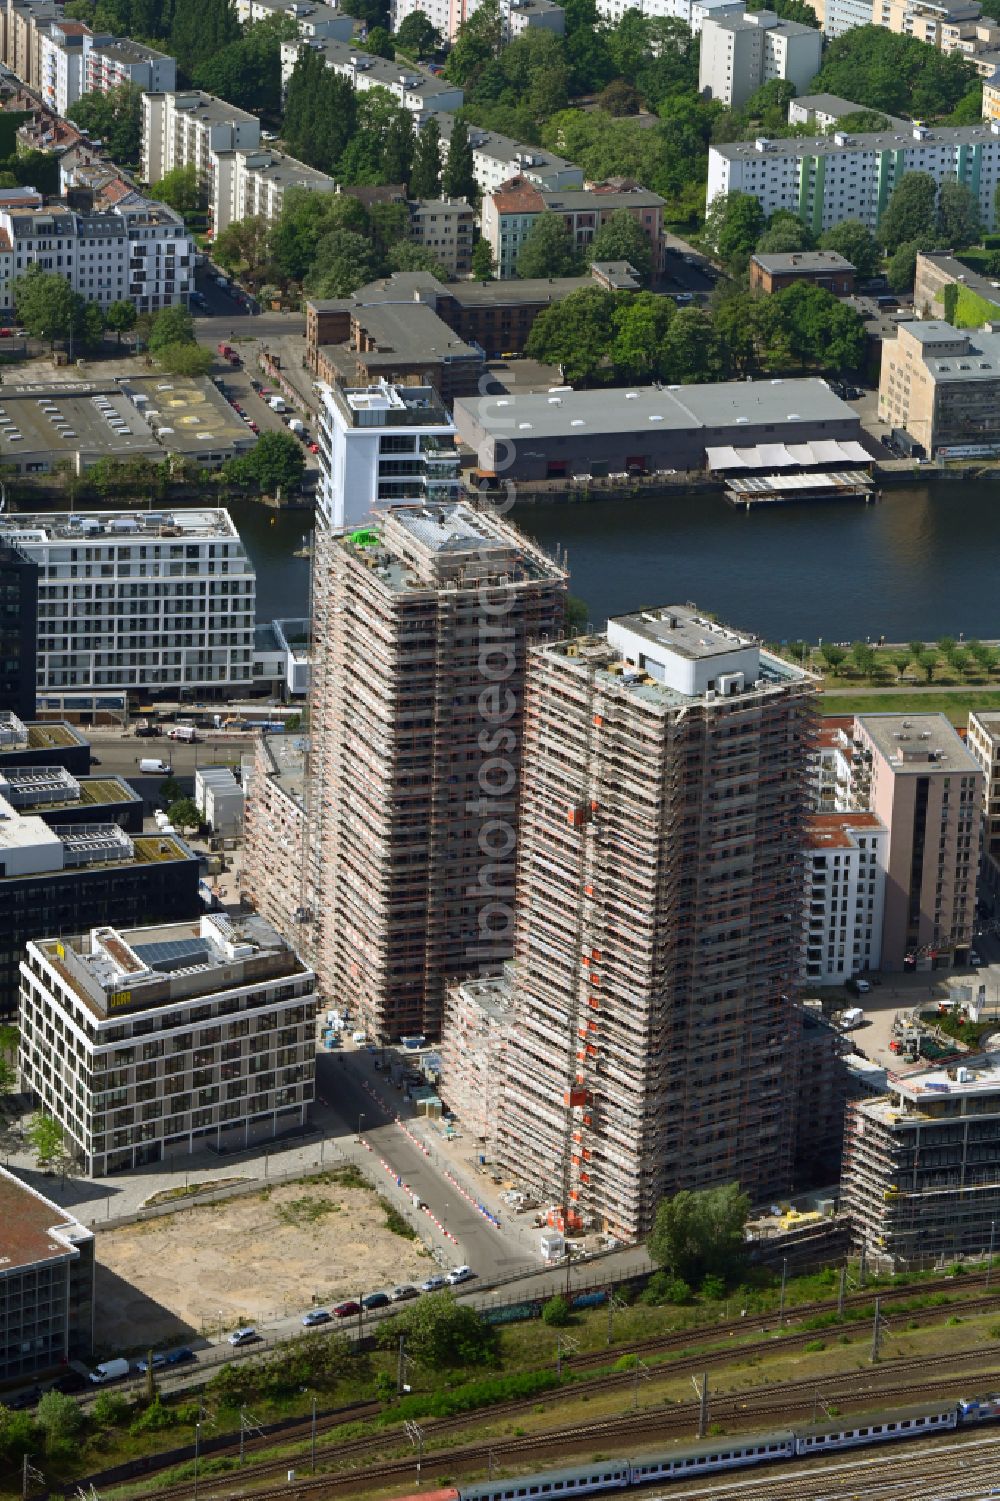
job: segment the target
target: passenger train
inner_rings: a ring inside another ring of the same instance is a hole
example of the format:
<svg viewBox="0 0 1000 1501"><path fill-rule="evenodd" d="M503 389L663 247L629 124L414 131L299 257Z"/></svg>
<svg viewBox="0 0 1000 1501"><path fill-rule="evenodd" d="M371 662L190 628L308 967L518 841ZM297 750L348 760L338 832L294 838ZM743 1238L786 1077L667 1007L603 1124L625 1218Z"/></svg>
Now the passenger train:
<svg viewBox="0 0 1000 1501"><path fill-rule="evenodd" d="M579 1496L675 1480L902 1439L910 1439L937 1432L960 1429L1000 1419L1000 1394L983 1398L941 1401L937 1404L884 1411L869 1416L853 1415L829 1422L756 1435L731 1435L693 1446L684 1446L634 1459L609 1459L512 1478L472 1482L453 1488L420 1492L419 1501L530 1501L534 1498ZM418 1501L413 1495L398 1497L395 1501Z"/></svg>

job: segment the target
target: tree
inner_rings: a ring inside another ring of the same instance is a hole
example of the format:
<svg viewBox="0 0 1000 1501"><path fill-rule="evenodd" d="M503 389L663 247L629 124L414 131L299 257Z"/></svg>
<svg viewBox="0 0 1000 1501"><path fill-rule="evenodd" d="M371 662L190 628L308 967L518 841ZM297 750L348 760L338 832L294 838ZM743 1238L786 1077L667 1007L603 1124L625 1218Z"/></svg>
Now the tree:
<svg viewBox="0 0 1000 1501"><path fill-rule="evenodd" d="M35 1421L44 1434L47 1454L66 1453L74 1449L77 1441L81 1436L86 1423L86 1417L79 1403L71 1396L53 1389L45 1392L38 1402L35 1412Z"/></svg>
<svg viewBox="0 0 1000 1501"><path fill-rule="evenodd" d="M557 1294L546 1301L542 1308L542 1322L551 1327L563 1327L570 1323L571 1315L571 1309L568 1300L561 1295Z"/></svg>
<svg viewBox="0 0 1000 1501"><path fill-rule="evenodd" d="M411 198L432 200L440 197L441 185L441 143L440 128L433 114L417 135L414 147L409 189Z"/></svg>
<svg viewBox="0 0 1000 1501"><path fill-rule="evenodd" d="M869 230L860 220L847 219L822 234L819 243L821 248L839 253L854 265L859 280L868 280L878 272L880 261L878 245Z"/></svg>
<svg viewBox="0 0 1000 1501"><path fill-rule="evenodd" d="M680 309L672 320L664 338L661 350L662 378L670 384L701 383L718 381L724 373L725 359L721 341L708 314L697 308L689 307Z"/></svg>
<svg viewBox="0 0 1000 1501"><path fill-rule="evenodd" d="M492 248L488 240L480 238L473 247L471 258L471 268L473 276L478 280L485 281L494 279L496 274L496 263Z"/></svg>
<svg viewBox="0 0 1000 1501"><path fill-rule="evenodd" d="M569 232L561 215L547 210L537 216L521 248L516 267L518 276L522 278L555 278L578 274L580 263Z"/></svg>
<svg viewBox="0 0 1000 1501"><path fill-rule="evenodd" d="M745 1253L744 1233L750 1206L749 1196L740 1191L738 1183L702 1190L684 1190L660 1202L646 1247L654 1262L690 1284L700 1283L707 1274L729 1279L740 1269Z"/></svg>
<svg viewBox="0 0 1000 1501"><path fill-rule="evenodd" d="M204 207L208 197L200 183L197 167L193 164L174 168L165 174L151 189L152 196L157 200L165 203L181 215L189 215Z"/></svg>
<svg viewBox="0 0 1000 1501"><path fill-rule="evenodd" d="M107 311L106 318L107 326L116 333L118 345L120 345L123 333L131 331L135 326L137 319L136 308L132 302L124 300L118 300L111 304Z"/></svg>
<svg viewBox="0 0 1000 1501"><path fill-rule="evenodd" d="M400 24L395 37L397 47L404 52L419 59L434 53L441 46L442 37L423 10L417 9L408 14Z"/></svg>
<svg viewBox="0 0 1000 1501"><path fill-rule="evenodd" d="M291 187L285 194L281 215L270 232L269 249L277 274L287 280L302 281L310 270L316 268L318 248L323 239L336 229L349 229L363 235L369 234L369 221L364 209L357 199L345 194L321 194Z"/></svg>
<svg viewBox="0 0 1000 1501"><path fill-rule="evenodd" d="M213 259L226 269L232 271L246 271L255 278L263 272L267 262L270 225L266 217L258 215L232 222L224 229L218 232L213 243Z"/></svg>
<svg viewBox="0 0 1000 1501"><path fill-rule="evenodd" d="M35 1154L39 1167L48 1168L59 1161L63 1154L65 1146L63 1129L56 1120L43 1112L39 1112L31 1117L26 1129L26 1136Z"/></svg>
<svg viewBox="0 0 1000 1501"><path fill-rule="evenodd" d="M223 478L240 483L256 483L263 493L275 493L280 489L294 488L300 481L305 467L301 444L291 434L284 432L263 432L254 449L247 454L228 461L223 467Z"/></svg>
<svg viewBox="0 0 1000 1501"><path fill-rule="evenodd" d="M925 172L906 172L893 192L879 221L878 238L891 256L902 245L926 236L933 236L936 228L937 214L937 185L933 176Z"/></svg>
<svg viewBox="0 0 1000 1501"><path fill-rule="evenodd" d="M309 47L300 52L289 80L286 93L283 138L290 152L296 157L325 172L334 173L347 146L356 133L359 98L350 81L327 68L322 54Z"/></svg>
<svg viewBox="0 0 1000 1501"><path fill-rule="evenodd" d="M389 30L385 27L380 26L370 29L363 44L363 50L371 54L391 61L395 61L395 49Z"/></svg>
<svg viewBox="0 0 1000 1501"><path fill-rule="evenodd" d="M533 325L524 350L532 358L558 365L565 380L573 385L592 379L605 364L612 340L614 297L596 286L581 289L542 310Z"/></svg>
<svg viewBox="0 0 1000 1501"><path fill-rule="evenodd" d="M388 270L395 272L404 272L425 271L443 283L450 281L450 273L435 257L431 251L425 247L406 240L401 240L391 247L387 257Z"/></svg>
<svg viewBox="0 0 1000 1501"><path fill-rule="evenodd" d="M914 240L902 243L890 257L887 266L887 277L890 288L895 292L905 292L912 289L915 281L917 255L923 250L930 248L930 236L922 236Z"/></svg>
<svg viewBox="0 0 1000 1501"><path fill-rule="evenodd" d="M642 293L627 301L622 301L613 311L614 338L611 347L611 357L617 377L628 381L647 382L659 376L661 369L661 352L665 336L677 308L671 299L651 293Z"/></svg>
<svg viewBox="0 0 1000 1501"><path fill-rule="evenodd" d="M966 184L956 179L946 179L941 183L938 194L938 230L940 242L952 249L960 249L980 243L982 236L982 224L977 198Z"/></svg>
<svg viewBox="0 0 1000 1501"><path fill-rule="evenodd" d="M641 106L641 97L637 89L631 84L620 78L616 78L611 80L601 92L597 102L600 108L615 117L632 116L638 114Z"/></svg>
<svg viewBox="0 0 1000 1501"><path fill-rule="evenodd" d="M73 322L73 334L87 350L94 351L100 348L103 341L104 329L104 318L100 305L95 302L85 302L78 296Z"/></svg>
<svg viewBox="0 0 1000 1501"><path fill-rule="evenodd" d="M0 1056L0 1097L15 1092L18 1080L17 1070L8 1058Z"/></svg>
<svg viewBox="0 0 1000 1501"><path fill-rule="evenodd" d="M774 254L783 254L811 250L815 243L813 235L797 216L786 212L780 212L773 214L768 226L755 247L759 253Z"/></svg>
<svg viewBox="0 0 1000 1501"><path fill-rule="evenodd" d="M197 805L191 797L183 797L170 804L167 811L170 822L182 832L186 829L196 829L200 827L202 821L202 817Z"/></svg>
<svg viewBox="0 0 1000 1501"><path fill-rule="evenodd" d="M773 297L781 316L790 354L801 366L812 365L824 370L835 371L858 368L863 358L866 340L864 325L859 315L823 287L800 283L781 290Z"/></svg>
<svg viewBox="0 0 1000 1501"><path fill-rule="evenodd" d="M761 236L764 226L764 212L755 196L738 192L717 195L709 206L705 219L703 238L720 260L729 262L751 254Z"/></svg>
<svg viewBox="0 0 1000 1501"><path fill-rule="evenodd" d="M466 123L460 118L453 123L446 162L442 178L442 190L445 197L464 198L471 203L475 201L477 194L472 148ZM476 11L474 19L483 11Z"/></svg>
<svg viewBox="0 0 1000 1501"><path fill-rule="evenodd" d="M178 780L172 776L167 778L159 786L159 796L167 805L185 795Z"/></svg>
<svg viewBox="0 0 1000 1501"><path fill-rule="evenodd" d="M188 309L179 303L158 311L153 320L148 340L148 347L152 353L171 345L195 342L194 320Z"/></svg>
<svg viewBox="0 0 1000 1501"><path fill-rule="evenodd" d="M230 44L239 40L239 28L234 7L226 0L174 0L172 25L170 35L171 50L183 71L189 75L193 74L199 65L218 55Z"/></svg>
<svg viewBox="0 0 1000 1501"><path fill-rule="evenodd" d="M932 650L924 650L917 659L917 665L924 673L927 684L932 682L934 673L939 663L938 654Z"/></svg>
<svg viewBox="0 0 1000 1501"><path fill-rule="evenodd" d="M378 268L369 236L354 230L335 229L323 237L316 246L314 264L303 285L311 296L325 298L346 297L373 278Z"/></svg>
<svg viewBox="0 0 1000 1501"><path fill-rule="evenodd" d="M953 110L976 83L975 68L958 53L945 54L913 37L898 35L871 24L850 29L826 47L822 69L810 85L810 92L827 91L857 101L859 105L897 115L905 113L916 119L939 116Z"/></svg>
<svg viewBox="0 0 1000 1501"><path fill-rule="evenodd" d="M599 229L588 249L587 258L589 262L614 261L624 260L632 264L642 281L648 280L652 270L652 256L649 242L638 220L624 208L612 214L611 218Z"/></svg>
<svg viewBox="0 0 1000 1501"><path fill-rule="evenodd" d="M825 641L820 648L820 653L829 671L835 674L846 658L847 652L845 648L837 644Z"/></svg>
<svg viewBox="0 0 1000 1501"><path fill-rule="evenodd" d="M863 676L871 677L874 671L876 660L876 655L870 644L857 640L852 645L850 655L852 661L857 669Z"/></svg>
<svg viewBox="0 0 1000 1501"><path fill-rule="evenodd" d="M14 304L18 319L32 337L47 340L52 346L57 339L67 338L74 329L82 301L73 291L65 276L58 273L43 271L37 263L32 263L22 276L16 278L12 286Z"/></svg>
<svg viewBox="0 0 1000 1501"><path fill-rule="evenodd" d="M155 359L160 368L167 373L189 378L207 376L214 366L214 356L210 350L192 342L193 343L171 343L155 351Z"/></svg>
<svg viewBox="0 0 1000 1501"><path fill-rule="evenodd" d="M442 1290L411 1304L406 1311L380 1324L377 1337L379 1345L396 1348L400 1334L405 1336L406 1350L416 1362L430 1370L493 1363L497 1344L496 1328L484 1323L473 1308L456 1302L450 1290Z"/></svg>
<svg viewBox="0 0 1000 1501"><path fill-rule="evenodd" d="M141 89L129 85L122 85L105 93L86 93L67 108L67 117L91 135L101 139L116 162L122 165L137 164L141 154L142 132Z"/></svg>
<svg viewBox="0 0 1000 1501"><path fill-rule="evenodd" d="M902 649L892 653L890 658L897 672L899 678L902 678L910 664L911 659L911 655L908 650Z"/></svg>
<svg viewBox="0 0 1000 1501"><path fill-rule="evenodd" d="M499 57L503 46L504 29L503 20L498 0L485 0L460 27L446 66L446 74L449 79L463 86L473 84L491 61Z"/></svg>

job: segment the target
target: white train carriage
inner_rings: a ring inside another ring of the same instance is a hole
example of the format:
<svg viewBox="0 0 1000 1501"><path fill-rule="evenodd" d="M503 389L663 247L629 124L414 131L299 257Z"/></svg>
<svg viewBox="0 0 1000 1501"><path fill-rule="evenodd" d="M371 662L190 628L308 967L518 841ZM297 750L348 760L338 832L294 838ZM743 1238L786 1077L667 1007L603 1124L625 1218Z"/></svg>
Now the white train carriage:
<svg viewBox="0 0 1000 1501"><path fill-rule="evenodd" d="M829 1422L795 1430L795 1453L799 1456L902 1439L911 1439L927 1433L957 1428L958 1408L956 1402L943 1402L933 1406L917 1406L865 1415L854 1415Z"/></svg>
<svg viewBox="0 0 1000 1501"><path fill-rule="evenodd" d="M630 1462L624 1459L610 1459L568 1468L548 1470L544 1473L502 1480L476 1482L460 1485L461 1501L529 1501L529 1498L575 1496L619 1489L630 1484Z"/></svg>
<svg viewBox="0 0 1000 1501"><path fill-rule="evenodd" d="M792 1458L795 1453L795 1435L790 1429L775 1433L763 1435L733 1435L692 1446L679 1446L666 1453L632 1459L632 1485L642 1485L661 1480L678 1479L723 1470L745 1468L756 1464Z"/></svg>

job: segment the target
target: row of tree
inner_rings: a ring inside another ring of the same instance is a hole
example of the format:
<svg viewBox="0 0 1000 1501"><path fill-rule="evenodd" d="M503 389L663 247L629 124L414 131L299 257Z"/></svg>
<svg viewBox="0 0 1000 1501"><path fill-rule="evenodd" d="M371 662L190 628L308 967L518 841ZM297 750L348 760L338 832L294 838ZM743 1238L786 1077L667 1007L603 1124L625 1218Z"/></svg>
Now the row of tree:
<svg viewBox="0 0 1000 1501"><path fill-rule="evenodd" d="M816 286L797 285L765 298L738 286L729 287L708 310L692 307L677 309L670 298L649 293L608 293L597 287L582 289L544 310L536 319L526 346L527 355L560 366L563 378L570 382L640 382L658 379L669 384L703 383L734 377L812 372L837 373L857 369L863 360L866 338L862 319L830 293Z"/></svg>

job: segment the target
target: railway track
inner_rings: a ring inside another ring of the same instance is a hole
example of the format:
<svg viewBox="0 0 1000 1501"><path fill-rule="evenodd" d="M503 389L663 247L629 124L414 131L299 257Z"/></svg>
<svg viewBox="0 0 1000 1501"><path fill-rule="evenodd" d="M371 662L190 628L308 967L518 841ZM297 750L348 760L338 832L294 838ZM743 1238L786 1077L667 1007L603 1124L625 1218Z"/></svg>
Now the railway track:
<svg viewBox="0 0 1000 1501"><path fill-rule="evenodd" d="M954 1385L953 1369L970 1359L982 1360L983 1351L891 1361L865 1372L863 1384L856 1372L790 1382L763 1392L734 1393L712 1400L712 1420L726 1424L761 1419L790 1421L812 1413L819 1396L858 1399L862 1393L899 1402L939 1394L943 1385ZM483 1445L462 1445L428 1457L428 1463L448 1466L483 1466L491 1454L494 1459L563 1450L568 1446L591 1442L629 1442L650 1431L658 1438L691 1436L697 1423L698 1403L685 1402L543 1433L494 1439ZM321 1477L297 1482L295 1492L303 1494L319 1489L332 1496L358 1484L357 1461L374 1460L363 1468L366 1481L411 1476L414 1464L412 1456L376 1462L392 1439L385 1432L368 1438L316 1447L317 1465L353 1465L349 1474L328 1471ZM213 1477L201 1483L202 1497L246 1496L248 1483L287 1471L294 1461L284 1457L245 1467L232 1477ZM424 1443L431 1444L468 1425L468 1414L464 1418L423 1425ZM194 1494L191 1481L157 1490L157 1501L188 1501ZM911 1381L898 1390L883 1386L911 1373L915 1376L936 1368L943 1374L934 1382ZM586 1384L595 1393L621 1387L620 1374L633 1381L632 1373L618 1373L602 1382ZM280 1491L253 1491L253 1496L290 1495L287 1480Z"/></svg>

